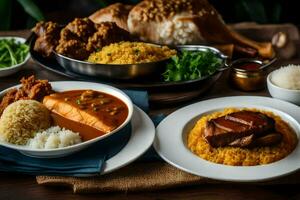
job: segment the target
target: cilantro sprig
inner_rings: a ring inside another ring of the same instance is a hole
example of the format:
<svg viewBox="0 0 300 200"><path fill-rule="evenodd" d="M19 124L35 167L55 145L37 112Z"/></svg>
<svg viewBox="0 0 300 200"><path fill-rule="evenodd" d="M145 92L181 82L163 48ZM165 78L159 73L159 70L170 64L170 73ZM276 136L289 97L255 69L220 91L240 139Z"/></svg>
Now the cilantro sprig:
<svg viewBox="0 0 300 200"><path fill-rule="evenodd" d="M210 75L216 72L216 70L221 66L222 60L215 55L212 51L202 52L204 51L189 51L183 50L179 55L173 56L170 61L167 65L166 70L163 75L165 81L184 81L196 79Z"/></svg>

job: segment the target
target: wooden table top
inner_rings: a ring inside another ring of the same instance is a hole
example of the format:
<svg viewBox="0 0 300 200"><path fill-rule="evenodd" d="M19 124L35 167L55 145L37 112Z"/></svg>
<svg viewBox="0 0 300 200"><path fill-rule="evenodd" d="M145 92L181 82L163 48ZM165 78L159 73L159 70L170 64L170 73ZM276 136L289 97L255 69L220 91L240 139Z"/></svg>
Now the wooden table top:
<svg viewBox="0 0 300 200"><path fill-rule="evenodd" d="M300 199L299 185L256 186L255 185L237 184L211 185L203 185L164 190L151 192L117 193L92 194L84 195L74 195L72 191L62 187L47 187L38 185L35 180L35 176L29 176L25 175L0 173L0 199L20 199L24 200L28 199L32 200L39 199L53 199L57 200L62 199L107 199L108 197L112 199L139 199L143 200L154 199L215 199L273 199ZM226 96L249 95L266 96L270 96L266 89L256 92L241 92L230 87L227 82L227 74L225 73L212 89L200 97L192 101L166 107L166 105L159 107L151 107L150 114L154 114L163 113L167 114L181 107L200 100ZM8 77L0 78L0 91L14 85L19 83L20 78L33 74L40 79L47 79L51 81L70 80L70 79L46 70L42 68L32 61L29 61L26 65L20 72ZM15 31L13 32L0 32L0 35L15 35L24 37L28 36L29 31ZM300 58L296 58L288 61L278 61L274 67L289 63L300 64Z"/></svg>

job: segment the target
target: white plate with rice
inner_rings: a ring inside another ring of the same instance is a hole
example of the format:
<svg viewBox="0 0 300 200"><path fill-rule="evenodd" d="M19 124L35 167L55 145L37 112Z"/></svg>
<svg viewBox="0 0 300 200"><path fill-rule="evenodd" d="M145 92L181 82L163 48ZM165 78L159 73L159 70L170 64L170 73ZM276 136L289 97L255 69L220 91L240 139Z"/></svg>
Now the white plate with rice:
<svg viewBox="0 0 300 200"><path fill-rule="evenodd" d="M91 140L80 143L76 133L57 127L51 127L51 128L43 132L36 134L35 138L29 140L29 142L27 146L16 145L4 142L0 142L0 145L16 150L26 155L41 158L50 158L66 156L81 150L100 140L96 138ZM111 158L106 161L104 169L102 173L108 173L128 164L136 159L140 156L152 145L155 134L155 128L153 123L146 113L143 112L140 108L133 106L133 112L130 123L131 123L132 129L131 137L126 145L121 151ZM99 90L100 91L109 93L123 100L120 95L125 95L123 92L113 87L102 84L94 83L70 81L66 81L64 82L51 82L53 90L58 92L61 91L85 89ZM37 148L41 145L50 147L60 147L56 149L33 149L29 147ZM10 88L1 92L0 96L4 95ZM66 146L71 143L76 144L71 146ZM59 133L58 135L51 132ZM60 139L60 143L56 141Z"/></svg>
<svg viewBox="0 0 300 200"><path fill-rule="evenodd" d="M156 128L156 137L154 143L154 147L158 154L167 162L175 167L192 174L212 179L237 182L251 182L264 181L292 173L300 169L300 147L299 143L300 133L300 108L293 104L279 100L267 97L243 96L237 96L233 97L226 97L207 100L189 105L174 112L165 118ZM233 166L214 163L201 158L195 154L188 148L187 141L187 136L201 116L214 111L229 108L253 108L270 111L281 118L291 126L296 133L298 138L298 143L295 149L289 155L278 161L268 164L249 166Z"/></svg>

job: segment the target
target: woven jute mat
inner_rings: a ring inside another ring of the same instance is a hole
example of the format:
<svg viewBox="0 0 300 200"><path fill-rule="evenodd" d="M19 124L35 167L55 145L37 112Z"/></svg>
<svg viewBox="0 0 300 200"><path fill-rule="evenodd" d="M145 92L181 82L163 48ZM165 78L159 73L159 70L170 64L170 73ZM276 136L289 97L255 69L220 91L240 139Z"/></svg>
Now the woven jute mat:
<svg viewBox="0 0 300 200"><path fill-rule="evenodd" d="M189 174L178 169L166 163L160 162L145 163L134 163L107 175L83 178L52 176L38 176L36 179L39 185L59 185L71 187L75 193L92 193L124 191L142 191L146 190L148 191L192 185L209 184L226 184L227 182L212 180ZM270 181L255 183L246 183L249 184L263 185L286 184L296 184L300 183L300 172Z"/></svg>

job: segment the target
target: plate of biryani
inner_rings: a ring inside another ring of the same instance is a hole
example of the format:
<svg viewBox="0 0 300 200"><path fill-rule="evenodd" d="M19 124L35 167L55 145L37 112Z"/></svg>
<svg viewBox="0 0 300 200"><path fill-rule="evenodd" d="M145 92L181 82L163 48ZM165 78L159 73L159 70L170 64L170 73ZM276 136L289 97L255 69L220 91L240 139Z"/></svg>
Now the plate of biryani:
<svg viewBox="0 0 300 200"><path fill-rule="evenodd" d="M32 76L27 78L23 78L20 85L5 90L0 93L1 98L0 105L0 145L12 149L16 150L25 155L40 158L54 158L66 156L82 150L99 141L109 137L125 129L130 125L131 132L128 141L118 153L106 160L105 167L103 173L107 173L123 166L131 162L136 159L146 151L151 145L154 139L155 129L151 119L139 108L133 104L128 96L120 90L107 85L95 83L67 81L57 82L49 82L46 80L38 80Z"/></svg>
<svg viewBox="0 0 300 200"><path fill-rule="evenodd" d="M220 180L242 182L264 181L285 175L297 171L300 167L300 149L299 145L300 129L300 108L293 104L279 100L266 97L244 96L236 96L213 99L200 102L187 106L171 114L162 121L158 126L154 146L159 155L166 161L172 165L187 172L200 176Z"/></svg>

